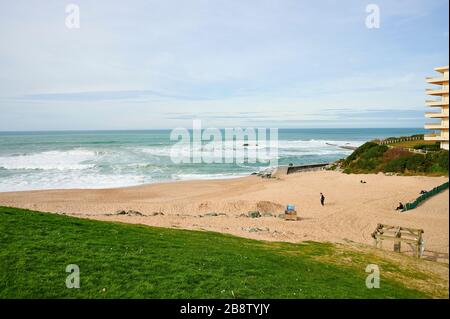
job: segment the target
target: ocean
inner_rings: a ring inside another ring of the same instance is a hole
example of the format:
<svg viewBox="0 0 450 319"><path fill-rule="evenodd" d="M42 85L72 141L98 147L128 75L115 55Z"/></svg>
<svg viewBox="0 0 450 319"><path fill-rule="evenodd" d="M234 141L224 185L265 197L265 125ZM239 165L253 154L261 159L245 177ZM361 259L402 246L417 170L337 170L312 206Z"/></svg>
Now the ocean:
<svg viewBox="0 0 450 319"><path fill-rule="evenodd" d="M258 161L254 163L225 162L217 163L196 163L192 162L176 163L170 155L176 141L170 141L170 130L147 130L143 131L90 131L44 132L0 132L0 192L45 189L82 188L109 188L138 185L164 181L231 178L243 176L266 169L272 164L267 161ZM277 161L279 165L321 163L334 161L348 156L352 151L338 146L358 146L369 140L394 136L405 136L420 133L424 133L424 129L416 128L381 129L371 128L369 129L279 129L278 134L278 144L276 148ZM245 140L233 144L226 141L219 146L224 149L234 147ZM250 140L249 147L256 147L260 149L267 146L254 144Z"/></svg>

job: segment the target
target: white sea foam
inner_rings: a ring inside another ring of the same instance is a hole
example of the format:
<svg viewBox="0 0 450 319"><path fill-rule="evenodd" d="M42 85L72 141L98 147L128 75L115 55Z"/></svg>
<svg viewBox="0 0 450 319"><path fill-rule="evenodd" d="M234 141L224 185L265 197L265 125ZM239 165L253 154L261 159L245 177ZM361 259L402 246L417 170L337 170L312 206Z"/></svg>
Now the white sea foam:
<svg viewBox="0 0 450 319"><path fill-rule="evenodd" d="M87 150L70 150L68 151L49 151L22 155L10 156L4 156L0 157L0 167L7 169L29 169L36 170L34 169L47 170L80 170L90 168L95 166L94 164L84 163L88 161L96 158L96 152Z"/></svg>
<svg viewBox="0 0 450 319"><path fill-rule="evenodd" d="M318 155L341 154L351 153L351 150L344 149L338 146L351 146L355 147L359 146L364 142L350 141L340 141L318 140L280 140L277 144L272 145L255 141L234 141L212 142L199 147L188 144L180 144L155 147L143 147L139 149L141 152L157 156L162 156L171 157L171 152L175 152L179 157L190 157L193 150L202 151L208 153L214 150L232 151L242 147L245 143L249 145L242 148L248 150L258 150L258 154L264 157L265 151L272 147L274 147L280 156L287 155Z"/></svg>
<svg viewBox="0 0 450 319"><path fill-rule="evenodd" d="M4 192L28 190L51 189L65 189L88 188L92 189L107 188L124 187L137 185L154 182L153 181L150 176L134 175L114 175L112 174L108 175L95 173L87 174L79 170L71 170L63 173L61 172L41 171L38 173L26 175L19 175L2 178L0 185L0 192Z"/></svg>
<svg viewBox="0 0 450 319"><path fill-rule="evenodd" d="M129 186L171 180L214 179L234 178L247 175L252 172L265 169L267 163L256 163L258 167L245 164L235 164L226 166L218 171L209 165L201 164L195 164L177 165L171 161L170 157L174 145L163 144L157 146L129 145L93 148L89 147L66 150L57 149L49 151L33 152L17 155L18 151L8 154L3 151L0 160L0 191L8 191L42 189L75 188L107 188ZM359 146L363 142L349 141L311 140L280 140L276 146L276 153L279 159L290 157L289 161L301 163L314 161L319 162L325 160L342 158L350 154L351 150L342 149L338 146ZM259 160L269 161L274 154L269 151L270 143L251 141L226 141L209 143L202 146L206 155L211 154L211 149L227 151L231 151L243 146L247 142L246 150L257 150ZM189 145L179 145L175 146L181 156L191 157L191 149Z"/></svg>

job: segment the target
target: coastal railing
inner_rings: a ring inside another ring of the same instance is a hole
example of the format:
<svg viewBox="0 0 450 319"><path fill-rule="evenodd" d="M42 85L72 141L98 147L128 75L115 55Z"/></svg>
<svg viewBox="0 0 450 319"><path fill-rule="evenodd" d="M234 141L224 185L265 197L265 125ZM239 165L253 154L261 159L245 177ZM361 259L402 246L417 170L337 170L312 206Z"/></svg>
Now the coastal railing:
<svg viewBox="0 0 450 319"><path fill-rule="evenodd" d="M406 204L403 209L402 212L403 212L416 208L420 203L437 194L449 188L449 182L446 182L421 195L412 202Z"/></svg>
<svg viewBox="0 0 450 319"><path fill-rule="evenodd" d="M422 149L406 148L405 149L412 153L414 153L425 154L434 152L435 151L431 151Z"/></svg>
<svg viewBox="0 0 450 319"><path fill-rule="evenodd" d="M387 145L392 144L409 141L422 140L424 139L424 135L414 135L414 136L395 138L390 138L382 140L377 141L378 144L383 145Z"/></svg>
<svg viewBox="0 0 450 319"><path fill-rule="evenodd" d="M423 141L424 139L424 135L422 134L417 134L419 135L415 135L407 137L393 138L389 138L382 140L374 140L374 142L380 145L385 145L391 148L395 147L399 147L397 146L391 144L393 144L410 141ZM400 146L400 148L412 153L425 154L436 152L435 150L428 150L419 148L403 147Z"/></svg>
<svg viewBox="0 0 450 319"><path fill-rule="evenodd" d="M396 147L391 145L387 145L387 147L392 148L400 148L407 151L412 153L425 154L436 152L437 151L433 151L421 149L408 148L402 147Z"/></svg>

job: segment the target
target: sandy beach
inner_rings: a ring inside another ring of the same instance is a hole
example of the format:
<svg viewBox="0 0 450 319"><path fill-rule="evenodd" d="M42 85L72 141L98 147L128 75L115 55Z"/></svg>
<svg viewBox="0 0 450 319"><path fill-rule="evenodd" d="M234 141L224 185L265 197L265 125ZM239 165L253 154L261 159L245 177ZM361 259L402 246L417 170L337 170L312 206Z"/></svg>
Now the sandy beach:
<svg viewBox="0 0 450 319"><path fill-rule="evenodd" d="M421 190L427 190L447 181L446 177L364 175L350 175L329 171L290 174L278 179L265 179L255 176L234 179L173 182L114 189L84 190L50 190L0 193L0 205L17 207L49 212L62 213L84 218L187 229L214 231L262 240L296 242L309 240L337 242L352 241L359 243L372 244L371 234L378 223L423 229L427 256L431 259L448 262L449 240L449 211L448 190L430 199L415 209L404 213L395 212L395 208L400 201L405 203L416 198ZM300 217L299 221L285 221L279 217L287 203L294 204ZM117 210L135 210L143 215L117 215ZM247 212L257 210L264 216L258 218L247 217ZM322 191L326 198L324 207L320 206L319 195ZM363 178L367 183L359 183Z"/></svg>

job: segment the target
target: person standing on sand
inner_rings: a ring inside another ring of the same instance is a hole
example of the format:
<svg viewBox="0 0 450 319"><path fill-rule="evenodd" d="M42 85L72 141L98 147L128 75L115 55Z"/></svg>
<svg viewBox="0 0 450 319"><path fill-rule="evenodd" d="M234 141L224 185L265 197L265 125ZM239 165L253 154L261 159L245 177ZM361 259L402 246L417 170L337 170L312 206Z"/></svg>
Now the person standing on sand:
<svg viewBox="0 0 450 319"><path fill-rule="evenodd" d="M325 197L324 197L323 193L320 193L320 201L322 206L324 206Z"/></svg>

